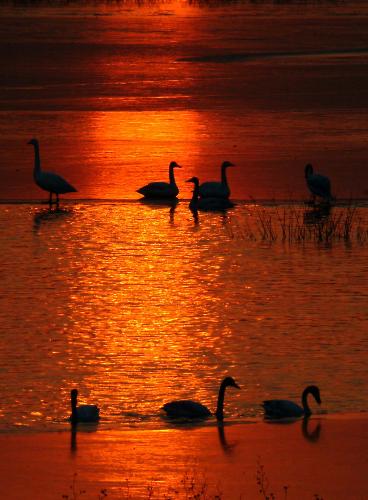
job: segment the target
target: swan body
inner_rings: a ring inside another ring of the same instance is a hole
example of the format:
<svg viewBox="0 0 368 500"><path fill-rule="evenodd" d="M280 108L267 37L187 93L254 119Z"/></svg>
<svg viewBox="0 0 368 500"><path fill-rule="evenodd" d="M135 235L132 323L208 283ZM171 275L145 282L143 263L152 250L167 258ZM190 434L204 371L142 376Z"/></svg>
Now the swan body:
<svg viewBox="0 0 368 500"><path fill-rule="evenodd" d="M308 404L307 398L309 394L312 394L318 404L321 404L319 387L312 385L305 388L302 394L302 406L299 405L292 401L286 400L267 400L263 402L263 406L266 418L273 418L273 419L308 416L312 413Z"/></svg>
<svg viewBox="0 0 368 500"><path fill-rule="evenodd" d="M198 177L192 177L185 182L192 182L194 185L193 195L191 200L189 204L189 208L194 212L198 210L205 211L222 211L226 209L234 206L234 204L226 198L199 198L199 181Z"/></svg>
<svg viewBox="0 0 368 500"><path fill-rule="evenodd" d="M314 200L316 196L317 196L327 201L331 201L332 197L331 192L331 184L330 179L326 176L320 174L314 173L313 168L311 164L307 164L305 167L305 177L308 189L312 193Z"/></svg>
<svg viewBox="0 0 368 500"><path fill-rule="evenodd" d="M42 170L41 168L39 148L39 143L37 139L32 139L27 143L34 146L35 157L33 174L35 183L42 189L48 192L50 196L49 199L50 206L52 203L52 195L55 194L56 196L56 203L59 204L59 194L63 194L71 192L76 192L77 190L61 176L55 173Z"/></svg>
<svg viewBox="0 0 368 500"><path fill-rule="evenodd" d="M182 167L175 162L176 161L172 161L169 166L169 182L152 182L138 189L137 192L141 194L146 198L153 199L172 199L177 197L179 190L176 184L174 174L174 169Z"/></svg>
<svg viewBox="0 0 368 500"><path fill-rule="evenodd" d="M179 400L167 403L163 406L163 410L166 412L168 417L173 418L196 419L204 419L210 417L212 414L208 408L200 403L189 400ZM230 386L236 388L240 388L232 377L227 377L221 382L218 395L217 408L214 414L219 422L223 420L223 413L224 397L226 388Z"/></svg>
<svg viewBox="0 0 368 500"><path fill-rule="evenodd" d="M199 187L199 196L202 198L221 198L228 199L230 195L230 189L228 185L226 173L228 167L234 166L235 165L228 161L223 161L221 168L221 181L219 182L211 181L202 183Z"/></svg>
<svg viewBox="0 0 368 500"><path fill-rule="evenodd" d="M74 424L79 423L89 423L98 422L100 418L99 413L99 408L95 405L83 405L77 406L77 401L78 393L77 389L71 389L71 406L72 412L70 417L70 421Z"/></svg>

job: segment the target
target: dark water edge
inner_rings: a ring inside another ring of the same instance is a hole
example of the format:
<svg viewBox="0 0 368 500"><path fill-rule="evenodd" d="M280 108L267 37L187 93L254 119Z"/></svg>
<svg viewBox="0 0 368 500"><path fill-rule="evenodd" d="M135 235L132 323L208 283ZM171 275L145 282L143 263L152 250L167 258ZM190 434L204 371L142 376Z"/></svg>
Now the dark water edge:
<svg viewBox="0 0 368 500"><path fill-rule="evenodd" d="M172 4L172 0L0 0L0 5L17 6L34 6L39 5L46 6L95 5L106 5L110 6L117 5L126 5L143 6ZM274 5L278 6L289 5L314 5L330 5L334 6L356 4L360 2L345 0L185 0L188 5L209 7L207 6L246 5Z"/></svg>
<svg viewBox="0 0 368 500"><path fill-rule="evenodd" d="M73 205L81 203L86 204L135 204L143 202L154 205L170 206L172 204L163 200L151 200L124 198L74 198L72 199L63 199L60 205ZM237 206L261 205L266 207L269 206L293 206L306 207L310 204L304 200L296 199L253 199L232 199L236 207ZM32 199L5 199L0 199L0 205L49 205L48 200ZM361 198L357 199L341 199L336 201L332 207L347 207L368 208L368 198ZM190 198L180 198L173 204L180 204L189 203Z"/></svg>

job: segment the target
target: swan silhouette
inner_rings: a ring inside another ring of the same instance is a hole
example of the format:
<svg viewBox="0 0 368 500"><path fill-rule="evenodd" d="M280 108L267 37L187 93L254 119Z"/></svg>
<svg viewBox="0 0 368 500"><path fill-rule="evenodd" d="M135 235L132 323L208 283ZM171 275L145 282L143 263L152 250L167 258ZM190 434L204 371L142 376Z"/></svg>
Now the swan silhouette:
<svg viewBox="0 0 368 500"><path fill-rule="evenodd" d="M228 185L226 173L228 167L235 166L234 164L228 161L223 161L221 168L221 182L210 181L202 183L199 187L199 196L203 198L223 198L227 199L230 195L230 189Z"/></svg>
<svg viewBox="0 0 368 500"><path fill-rule="evenodd" d="M83 423L87 423L98 422L100 418L99 413L99 408L95 405L83 405L77 406L78 389L71 389L71 408L72 412L71 413L70 420L72 424Z"/></svg>
<svg viewBox="0 0 368 500"><path fill-rule="evenodd" d="M173 418L198 419L204 419L210 417L212 414L208 408L200 403L189 400L179 400L167 403L163 406L163 410L166 412L168 417ZM226 377L221 383L220 385L216 410L214 414L219 422L224 419L223 411L225 391L227 387L234 387L240 389L240 388L232 377Z"/></svg>
<svg viewBox="0 0 368 500"><path fill-rule="evenodd" d="M33 174L35 183L42 189L49 192L49 204L52 205L52 195L55 194L56 196L56 205L60 204L59 203L59 194L63 194L71 192L76 192L77 190L62 177L55 173L41 170L41 165L39 147L39 143L37 139L32 139L27 143L34 146L35 157L34 164L34 169Z"/></svg>
<svg viewBox="0 0 368 500"><path fill-rule="evenodd" d="M186 181L194 184L193 195L191 200L189 204L189 208L194 212L199 210L206 211L221 211L234 206L234 204L226 198L217 198L213 197L209 198L199 198L199 181L198 177L192 177Z"/></svg>
<svg viewBox="0 0 368 500"><path fill-rule="evenodd" d="M174 169L182 167L175 162L176 161L172 161L169 166L169 182L152 182L138 189L137 192L141 194L146 198L153 199L172 199L177 197L179 190L176 184L174 174Z"/></svg>
<svg viewBox="0 0 368 500"><path fill-rule="evenodd" d="M309 416L313 413L312 412L308 404L307 398L309 394L312 394L318 404L321 404L320 393L319 388L313 384L305 388L302 394L302 407L292 401L286 400L267 400L263 402L263 406L266 418L274 418L276 419L281 418Z"/></svg>
<svg viewBox="0 0 368 500"><path fill-rule="evenodd" d="M331 194L331 184L330 179L326 176L319 174L315 173L311 164L307 164L305 167L305 177L307 186L313 197L314 203L317 196L321 198L325 201L330 202L333 198Z"/></svg>

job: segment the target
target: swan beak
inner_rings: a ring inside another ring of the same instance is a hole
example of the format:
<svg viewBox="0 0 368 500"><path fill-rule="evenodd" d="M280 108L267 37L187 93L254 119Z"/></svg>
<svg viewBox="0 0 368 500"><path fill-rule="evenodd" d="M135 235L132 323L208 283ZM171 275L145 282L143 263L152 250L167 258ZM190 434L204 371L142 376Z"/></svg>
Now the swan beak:
<svg viewBox="0 0 368 500"><path fill-rule="evenodd" d="M236 383L234 383L234 387L238 388L239 390L240 388L240 386Z"/></svg>

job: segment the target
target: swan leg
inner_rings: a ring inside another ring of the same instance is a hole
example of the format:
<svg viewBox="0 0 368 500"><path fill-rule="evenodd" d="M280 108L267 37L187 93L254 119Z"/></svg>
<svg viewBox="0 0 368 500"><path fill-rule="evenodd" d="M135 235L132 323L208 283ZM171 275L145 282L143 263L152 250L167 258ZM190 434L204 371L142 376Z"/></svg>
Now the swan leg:
<svg viewBox="0 0 368 500"><path fill-rule="evenodd" d="M58 208L59 204L59 195L60 194L56 193L56 205Z"/></svg>
<svg viewBox="0 0 368 500"><path fill-rule="evenodd" d="M50 190L49 197L49 204L51 208L52 205L52 193Z"/></svg>

